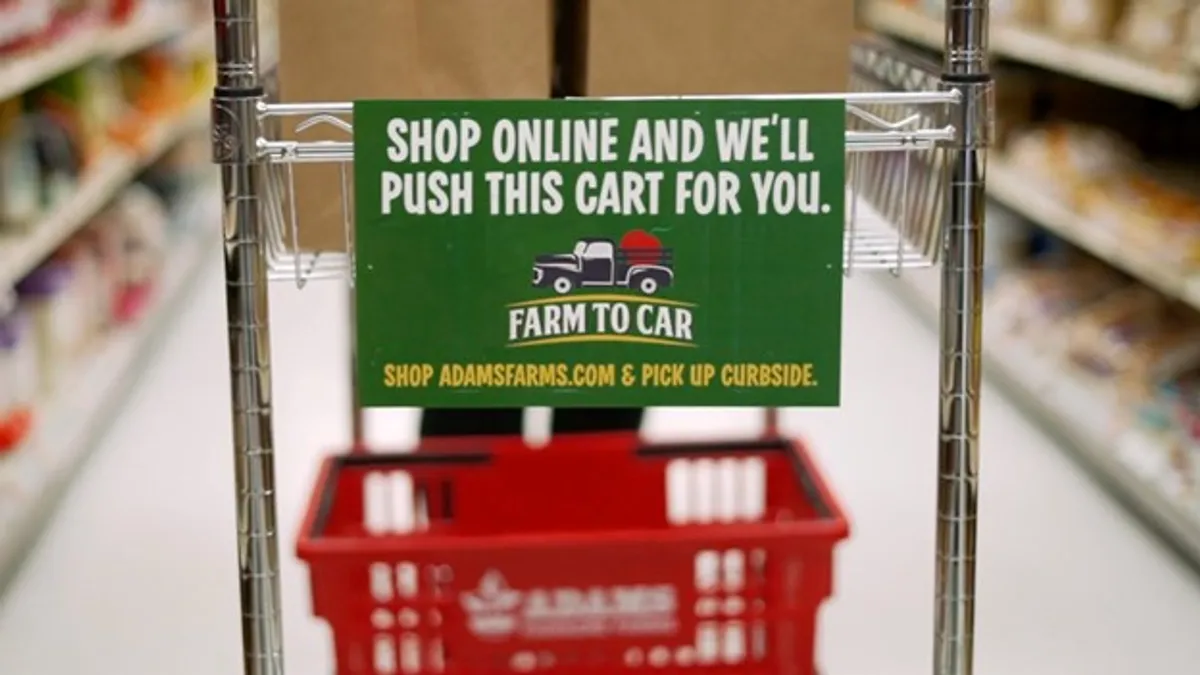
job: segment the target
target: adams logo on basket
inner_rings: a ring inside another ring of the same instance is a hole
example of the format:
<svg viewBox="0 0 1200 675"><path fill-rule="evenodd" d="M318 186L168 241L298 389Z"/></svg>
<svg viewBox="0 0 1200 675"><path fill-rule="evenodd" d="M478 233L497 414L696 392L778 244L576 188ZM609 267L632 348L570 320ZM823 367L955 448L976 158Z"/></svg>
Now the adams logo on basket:
<svg viewBox="0 0 1200 675"><path fill-rule="evenodd" d="M478 637L486 639L503 639L511 637L551 639L596 638L616 635L639 636L672 634L677 630L677 594L671 584L646 585L532 588L521 590L511 588L502 573L494 569L484 573L476 590L461 593L460 602L466 614L469 630Z"/></svg>

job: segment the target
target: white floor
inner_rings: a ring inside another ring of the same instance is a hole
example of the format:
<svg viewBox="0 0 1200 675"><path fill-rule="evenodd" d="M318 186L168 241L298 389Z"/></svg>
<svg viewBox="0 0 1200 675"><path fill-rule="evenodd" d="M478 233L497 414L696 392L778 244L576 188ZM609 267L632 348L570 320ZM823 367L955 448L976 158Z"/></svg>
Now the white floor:
<svg viewBox="0 0 1200 675"><path fill-rule="evenodd" d="M13 675L108 674L232 675L241 672L235 562L231 451L220 270L214 259L211 274L130 408L78 481L50 531L0 608L0 672ZM1029 675L1130 675L1196 672L1200 654L1200 583L993 392L985 397L978 611L978 672ZM791 412L786 427L808 436L853 518L854 534L839 551L837 593L823 614L820 658L828 675L926 674L930 672L935 467L936 359L933 337L869 281L855 279L847 296L844 405L840 410ZM309 617L306 571L292 556L292 541L320 454L336 449L348 437L345 289L331 283L296 291L282 287L273 295L279 499L285 531L283 558L288 673L330 673L327 630ZM649 422L655 436L734 434L758 426L757 411L655 410ZM373 436L400 445L411 443L416 431L412 414L396 413L376 425Z"/></svg>

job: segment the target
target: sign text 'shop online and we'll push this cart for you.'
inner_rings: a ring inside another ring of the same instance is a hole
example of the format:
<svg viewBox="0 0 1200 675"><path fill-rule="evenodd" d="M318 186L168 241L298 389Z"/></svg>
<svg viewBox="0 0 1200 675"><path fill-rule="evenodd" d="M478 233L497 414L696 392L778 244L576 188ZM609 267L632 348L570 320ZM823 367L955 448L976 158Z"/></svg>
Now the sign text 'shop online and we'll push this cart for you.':
<svg viewBox="0 0 1200 675"><path fill-rule="evenodd" d="M363 406L680 405L756 405L825 406L839 403L844 209L845 101L817 99L799 100L362 101L355 104L355 277L360 395Z"/></svg>

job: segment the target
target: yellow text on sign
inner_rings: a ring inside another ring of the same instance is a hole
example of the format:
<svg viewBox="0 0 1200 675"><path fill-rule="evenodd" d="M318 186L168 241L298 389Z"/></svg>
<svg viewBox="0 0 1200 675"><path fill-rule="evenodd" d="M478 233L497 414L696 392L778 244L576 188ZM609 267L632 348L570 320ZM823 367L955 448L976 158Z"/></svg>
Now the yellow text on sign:
<svg viewBox="0 0 1200 675"><path fill-rule="evenodd" d="M440 364L418 363L403 364L389 363L382 368L383 384L390 388L425 388L430 387L468 389L493 388L703 388L714 387L736 389L761 388L809 388L819 386L812 363L642 363L638 364L590 363L452 363Z"/></svg>

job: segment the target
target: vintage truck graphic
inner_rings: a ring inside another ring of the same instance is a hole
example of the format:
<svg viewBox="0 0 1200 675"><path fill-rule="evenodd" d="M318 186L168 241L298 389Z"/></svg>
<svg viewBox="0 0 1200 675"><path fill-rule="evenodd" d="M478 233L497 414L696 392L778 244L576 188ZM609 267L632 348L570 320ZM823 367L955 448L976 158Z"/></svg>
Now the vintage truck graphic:
<svg viewBox="0 0 1200 675"><path fill-rule="evenodd" d="M568 294L580 288L629 288L648 296L654 295L674 282L672 251L662 247L657 238L643 231L637 230L625 234L619 245L609 238L584 238L577 241L571 253L537 255L533 264L533 287L550 288L560 295Z"/></svg>

